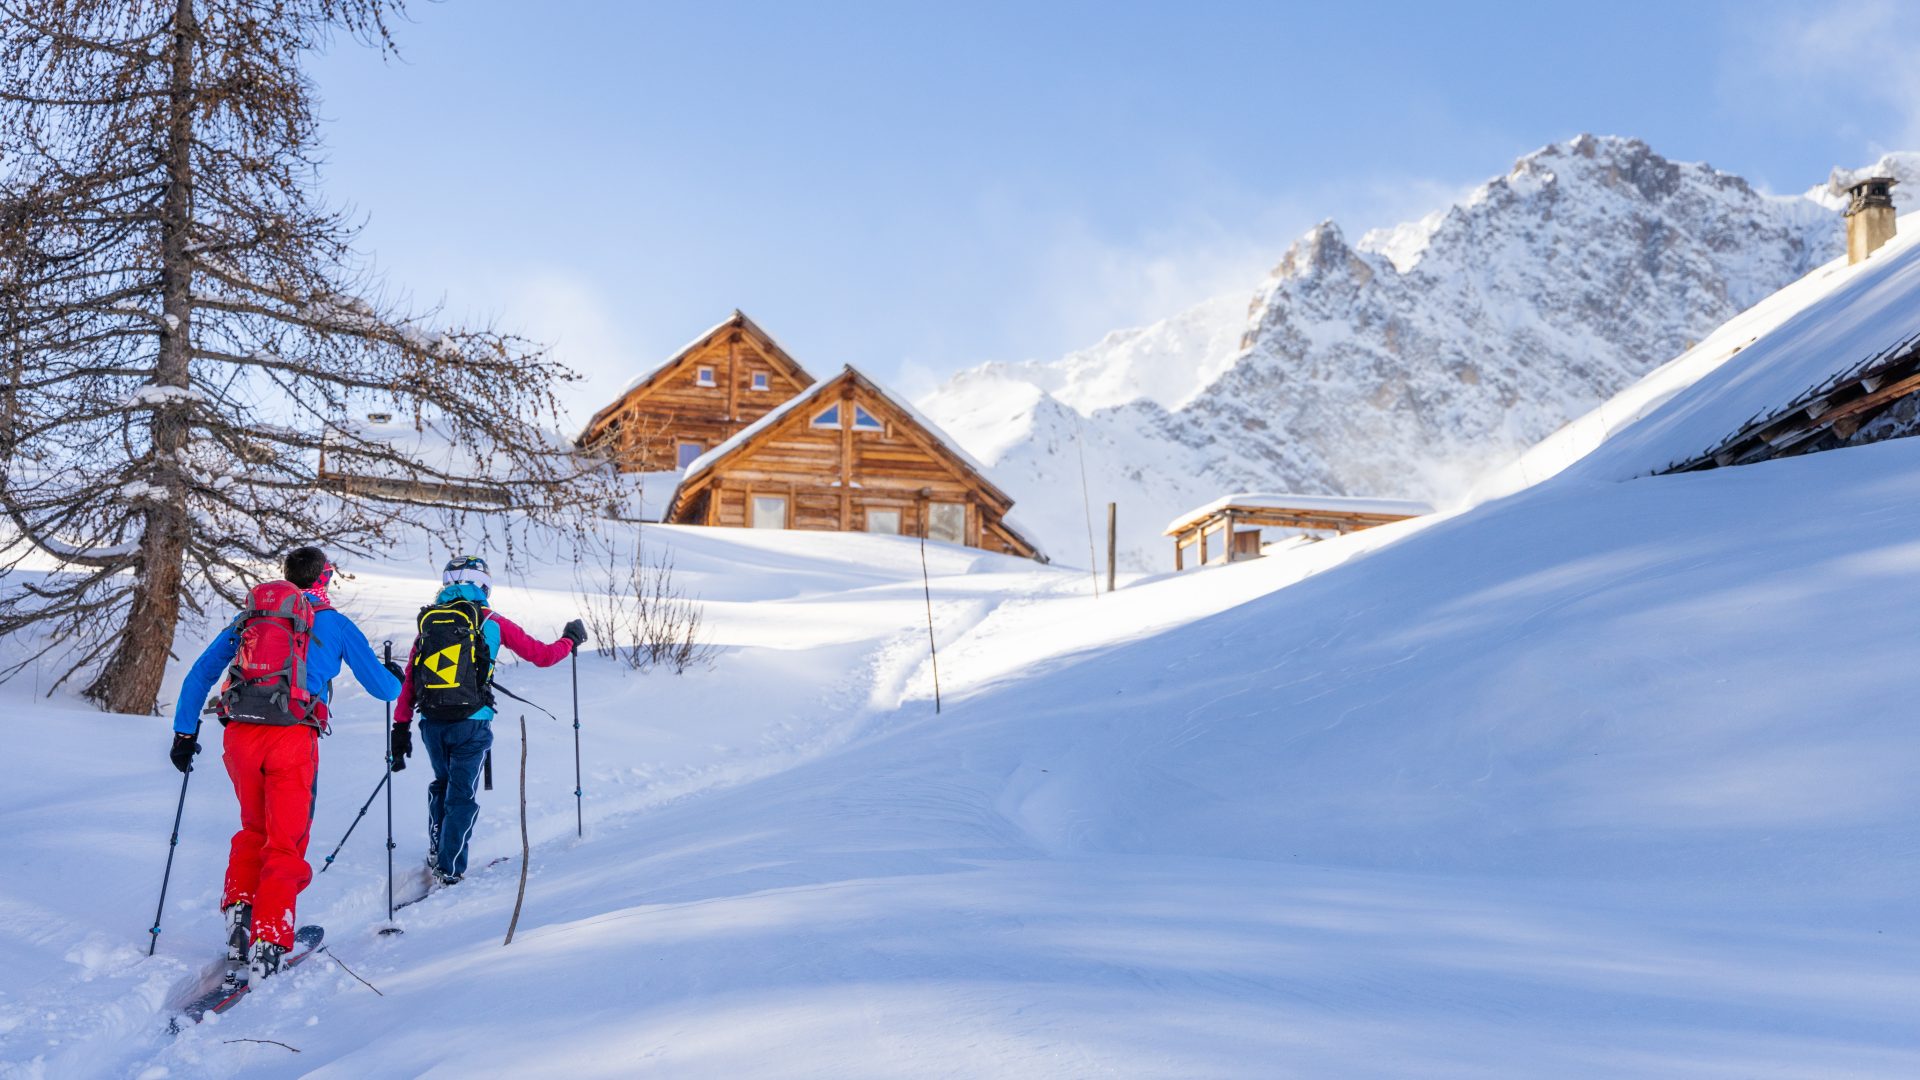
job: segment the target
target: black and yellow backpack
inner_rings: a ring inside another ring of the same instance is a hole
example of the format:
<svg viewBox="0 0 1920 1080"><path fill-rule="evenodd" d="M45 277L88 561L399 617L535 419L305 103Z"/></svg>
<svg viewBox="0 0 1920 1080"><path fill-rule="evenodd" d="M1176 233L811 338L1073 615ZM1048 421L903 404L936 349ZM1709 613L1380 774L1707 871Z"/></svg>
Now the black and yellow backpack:
<svg viewBox="0 0 1920 1080"><path fill-rule="evenodd" d="M417 711L426 718L436 720L465 720L481 708L493 706L492 659L483 630L488 611L471 600L458 599L422 608L417 621L417 636L411 671L412 700Z"/></svg>

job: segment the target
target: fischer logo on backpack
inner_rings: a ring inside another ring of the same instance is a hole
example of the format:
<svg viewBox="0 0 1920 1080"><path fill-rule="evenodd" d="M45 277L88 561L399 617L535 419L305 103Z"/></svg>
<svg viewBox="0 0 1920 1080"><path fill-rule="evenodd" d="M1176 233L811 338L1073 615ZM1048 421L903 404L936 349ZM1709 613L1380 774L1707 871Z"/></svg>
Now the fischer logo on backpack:
<svg viewBox="0 0 1920 1080"><path fill-rule="evenodd" d="M283 579L254 586L249 592L249 606L236 617L233 627L239 638L238 650L212 708L221 723L239 722L278 726L307 725L325 730L325 707L308 692L306 680L307 651L312 637L314 607L300 588Z"/></svg>
<svg viewBox="0 0 1920 1080"><path fill-rule="evenodd" d="M417 622L418 637L412 661L411 682L415 707L426 718L437 720L465 720L479 709L494 705L491 689L492 659L483 632L487 611L470 600L455 600L422 608Z"/></svg>

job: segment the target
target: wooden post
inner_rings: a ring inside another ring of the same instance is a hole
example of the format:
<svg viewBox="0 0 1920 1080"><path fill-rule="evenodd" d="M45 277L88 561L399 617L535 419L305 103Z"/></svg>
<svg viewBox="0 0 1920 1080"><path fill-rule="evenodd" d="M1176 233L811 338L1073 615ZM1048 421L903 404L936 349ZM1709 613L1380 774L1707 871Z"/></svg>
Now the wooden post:
<svg viewBox="0 0 1920 1080"><path fill-rule="evenodd" d="M1184 570L1184 547L1180 535L1174 536L1176 573Z"/></svg>
<svg viewBox="0 0 1920 1080"><path fill-rule="evenodd" d="M741 333L737 329L728 335L727 360L727 377L728 381L727 402L727 424L726 429L731 435L739 430L737 401L738 389L736 354L736 344Z"/></svg>
<svg viewBox="0 0 1920 1080"><path fill-rule="evenodd" d="M1234 512L1230 509L1226 512L1223 542L1225 559L1229 564L1236 560L1235 540L1235 521Z"/></svg>
<svg viewBox="0 0 1920 1080"><path fill-rule="evenodd" d="M1206 522L1202 521L1198 527L1198 552L1197 565L1203 567L1208 566L1208 530Z"/></svg>
<svg viewBox="0 0 1920 1080"><path fill-rule="evenodd" d="M841 402L840 475L840 531L852 530L853 434L850 415L852 404L850 394L844 394Z"/></svg>
<svg viewBox="0 0 1920 1080"><path fill-rule="evenodd" d="M1115 589L1117 566L1116 544L1117 540L1117 503L1111 501L1108 506L1107 527L1108 561L1107 589L1110 593Z"/></svg>

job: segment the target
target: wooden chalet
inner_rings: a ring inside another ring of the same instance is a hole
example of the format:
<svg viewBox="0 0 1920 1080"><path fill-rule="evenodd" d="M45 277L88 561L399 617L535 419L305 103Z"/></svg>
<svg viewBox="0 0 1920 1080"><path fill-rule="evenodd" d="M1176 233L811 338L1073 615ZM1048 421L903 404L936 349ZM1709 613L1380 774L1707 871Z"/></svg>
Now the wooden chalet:
<svg viewBox="0 0 1920 1080"><path fill-rule="evenodd" d="M1434 512L1432 506L1417 501L1285 494L1242 493L1226 496L1173 520L1164 533L1174 539L1175 571L1186 569L1188 551L1195 552L1194 566L1237 561L1261 556L1263 528L1284 528L1311 535L1344 534Z"/></svg>
<svg viewBox="0 0 1920 1080"><path fill-rule="evenodd" d="M849 366L836 375L813 385L688 465L663 517L668 523L761 528L870 532L914 536L1025 557L1044 558L1036 546L1006 521L1013 501L986 477L984 469L913 409Z"/></svg>
<svg viewBox="0 0 1920 1080"><path fill-rule="evenodd" d="M604 454L624 472L657 472L681 469L814 384L815 380L773 338L737 309L732 315L629 384L617 399L596 413L575 440L575 446Z"/></svg>

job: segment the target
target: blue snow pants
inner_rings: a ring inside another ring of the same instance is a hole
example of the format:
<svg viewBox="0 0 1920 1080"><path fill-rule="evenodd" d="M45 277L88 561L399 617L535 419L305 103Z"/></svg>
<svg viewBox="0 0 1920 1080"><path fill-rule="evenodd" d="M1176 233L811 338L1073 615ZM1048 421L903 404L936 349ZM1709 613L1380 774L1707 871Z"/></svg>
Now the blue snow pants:
<svg viewBox="0 0 1920 1080"><path fill-rule="evenodd" d="M478 814L477 795L482 776L483 761L493 739L489 720L438 721L424 718L418 722L419 732L435 776L428 788L429 812L429 847L439 874L461 876L467 868L471 833Z"/></svg>

